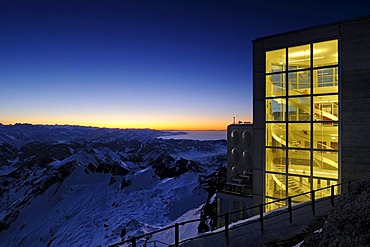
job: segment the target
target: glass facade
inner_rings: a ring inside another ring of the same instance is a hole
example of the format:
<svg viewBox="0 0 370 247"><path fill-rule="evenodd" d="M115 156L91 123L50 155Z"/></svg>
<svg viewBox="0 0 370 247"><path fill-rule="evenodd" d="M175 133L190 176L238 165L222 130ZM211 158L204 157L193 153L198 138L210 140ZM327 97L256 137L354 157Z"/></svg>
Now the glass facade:
<svg viewBox="0 0 370 247"><path fill-rule="evenodd" d="M266 91L265 104L266 108L265 125L266 136L265 149L265 198L266 202L299 194L338 183L339 122L338 81L338 40L327 41L307 44L270 51L266 51L266 71L265 75ZM293 204L311 199L309 195L292 198ZM316 193L316 198L330 195L330 190L324 190ZM284 205L284 203L269 205L266 209L271 210Z"/></svg>

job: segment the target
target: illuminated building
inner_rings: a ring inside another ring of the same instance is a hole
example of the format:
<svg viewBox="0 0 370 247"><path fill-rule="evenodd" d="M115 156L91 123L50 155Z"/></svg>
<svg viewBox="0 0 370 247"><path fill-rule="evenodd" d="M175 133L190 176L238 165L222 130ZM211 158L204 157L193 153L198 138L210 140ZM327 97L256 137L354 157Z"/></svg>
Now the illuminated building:
<svg viewBox="0 0 370 247"><path fill-rule="evenodd" d="M260 38L253 41L254 129L254 182L253 191L254 203L261 203L302 193L364 176L369 169L370 159L370 146L368 142L370 135L368 111L370 111L370 18L367 17ZM299 202L311 199L307 196L295 198L293 202ZM328 196L329 191L321 191L316 197ZM283 205L274 204L265 209L270 210Z"/></svg>
<svg viewBox="0 0 370 247"><path fill-rule="evenodd" d="M331 185L359 178L365 176L370 169L370 17L365 17L259 38L253 41L253 153L252 157L253 179L253 191L252 196L254 205L292 196ZM293 198L293 204L310 200L310 194ZM266 206L266 211L285 206L285 201ZM330 195L330 190L323 190L315 194L316 198ZM228 135L228 142L233 138Z"/></svg>

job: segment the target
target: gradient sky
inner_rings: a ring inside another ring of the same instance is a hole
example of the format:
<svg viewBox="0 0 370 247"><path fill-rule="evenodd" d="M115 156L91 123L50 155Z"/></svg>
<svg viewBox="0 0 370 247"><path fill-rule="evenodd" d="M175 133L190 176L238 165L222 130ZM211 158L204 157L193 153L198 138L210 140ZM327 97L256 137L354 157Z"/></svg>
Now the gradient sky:
<svg viewBox="0 0 370 247"><path fill-rule="evenodd" d="M110 1L73 1L1 0L0 5L0 123L71 124L105 127L170 129L225 129L235 115L237 120L252 121L252 40L259 37L292 30L370 14L370 1L268 1L230 1L176 0L158 1L154 0Z"/></svg>

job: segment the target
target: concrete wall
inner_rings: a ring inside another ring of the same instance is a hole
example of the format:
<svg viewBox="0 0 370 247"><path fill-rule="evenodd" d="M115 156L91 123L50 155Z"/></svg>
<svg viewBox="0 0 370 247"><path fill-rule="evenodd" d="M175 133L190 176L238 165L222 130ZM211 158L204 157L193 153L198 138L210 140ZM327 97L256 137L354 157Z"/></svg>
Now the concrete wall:
<svg viewBox="0 0 370 247"><path fill-rule="evenodd" d="M232 193L217 192L217 214L219 215L232 212L234 211L241 210L244 208L249 208L253 206L253 198L245 196L230 194ZM250 211L241 211L243 212L234 213L230 214L230 218L231 222L235 222L241 219L245 219L250 217L252 216L254 212ZM217 219L217 227L219 228L225 225L225 219L220 217L218 218Z"/></svg>
<svg viewBox="0 0 370 247"><path fill-rule="evenodd" d="M180 244L180 246L187 247L205 247L228 246L232 247L247 246L273 246L279 241L288 239L300 233L305 232L305 230L312 221L319 219L323 216L327 215L332 208L330 202L330 198L321 198L316 201L315 210L316 208L315 215L312 210L311 203L307 202L300 204L293 205L292 222L290 222L289 213L286 208L272 211L264 214L264 232L261 231L261 225L259 215L248 219L236 222L230 225L229 237L227 238L225 234L225 227L221 228L214 231L201 234Z"/></svg>
<svg viewBox="0 0 370 247"><path fill-rule="evenodd" d="M253 116L254 136L253 141L254 149L253 174L254 178L253 183L253 191L254 205L258 205L263 203L265 183L264 170L264 154L265 132L265 79L264 72L265 68L264 51L264 46L263 42L254 42L253 47Z"/></svg>
<svg viewBox="0 0 370 247"><path fill-rule="evenodd" d="M341 116L342 121L341 130L341 171L342 181L347 181L356 178L365 176L370 168L370 18L344 23L340 25L341 49L341 107Z"/></svg>
<svg viewBox="0 0 370 247"><path fill-rule="evenodd" d="M227 127L227 176L229 177L243 171L252 171L253 157L253 124L232 124ZM231 171L234 166L234 172Z"/></svg>

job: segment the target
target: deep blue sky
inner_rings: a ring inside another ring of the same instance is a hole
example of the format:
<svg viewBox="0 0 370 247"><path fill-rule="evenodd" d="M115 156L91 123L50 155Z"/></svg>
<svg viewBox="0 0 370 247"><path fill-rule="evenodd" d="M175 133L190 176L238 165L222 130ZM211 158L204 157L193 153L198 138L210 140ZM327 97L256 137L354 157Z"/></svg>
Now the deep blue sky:
<svg viewBox="0 0 370 247"><path fill-rule="evenodd" d="M252 117L252 40L259 37L292 30L370 14L370 3L366 1L244 1L192 1L178 0L158 1L154 0L116 1L33 1L1 0L0 5L0 122L7 124L19 122L57 124L73 124L115 127L145 127L161 129L221 129L231 122L234 115L238 120L250 121Z"/></svg>

